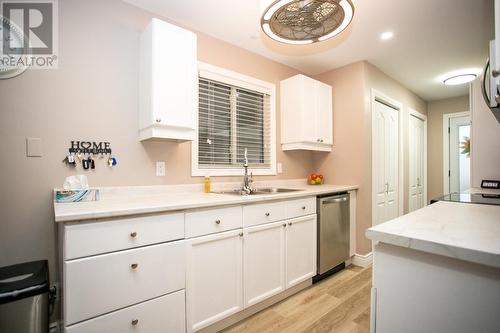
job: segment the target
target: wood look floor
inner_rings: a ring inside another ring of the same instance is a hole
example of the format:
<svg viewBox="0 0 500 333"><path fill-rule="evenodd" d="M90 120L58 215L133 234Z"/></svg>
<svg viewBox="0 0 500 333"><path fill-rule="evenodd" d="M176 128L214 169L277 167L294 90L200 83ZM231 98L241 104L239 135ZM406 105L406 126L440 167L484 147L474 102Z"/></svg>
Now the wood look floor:
<svg viewBox="0 0 500 333"><path fill-rule="evenodd" d="M332 332L339 333L368 333L370 322L370 297L372 269L350 266L331 277L320 282L283 301L272 306L223 331L225 333L277 333L281 332L286 333Z"/></svg>

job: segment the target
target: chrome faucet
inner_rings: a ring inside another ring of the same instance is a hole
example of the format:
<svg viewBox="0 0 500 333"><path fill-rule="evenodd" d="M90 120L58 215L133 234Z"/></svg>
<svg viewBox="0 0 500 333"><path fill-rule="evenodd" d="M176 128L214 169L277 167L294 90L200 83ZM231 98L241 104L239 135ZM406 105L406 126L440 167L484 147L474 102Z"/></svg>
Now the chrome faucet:
<svg viewBox="0 0 500 333"><path fill-rule="evenodd" d="M249 177L248 172L248 165L249 167L247 152L247 148L245 148L244 155L244 164L243 162L244 172L243 186L242 190L243 194L251 194L255 192L256 190L253 184L253 174L251 173Z"/></svg>

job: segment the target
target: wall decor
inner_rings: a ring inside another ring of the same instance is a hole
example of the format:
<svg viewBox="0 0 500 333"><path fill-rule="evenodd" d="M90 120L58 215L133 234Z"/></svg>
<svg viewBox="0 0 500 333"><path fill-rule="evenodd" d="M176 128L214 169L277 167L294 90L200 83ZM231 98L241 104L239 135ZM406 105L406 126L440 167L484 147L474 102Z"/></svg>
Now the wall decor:
<svg viewBox="0 0 500 333"><path fill-rule="evenodd" d="M107 155L107 163L109 167L113 167L117 165L117 159L111 155L112 151L110 146L110 142L102 141L98 142L94 141L79 141L76 140L72 141L68 150L68 155L61 161L72 167L77 167L77 161L79 162L84 170L94 169L96 168L95 157L102 159Z"/></svg>

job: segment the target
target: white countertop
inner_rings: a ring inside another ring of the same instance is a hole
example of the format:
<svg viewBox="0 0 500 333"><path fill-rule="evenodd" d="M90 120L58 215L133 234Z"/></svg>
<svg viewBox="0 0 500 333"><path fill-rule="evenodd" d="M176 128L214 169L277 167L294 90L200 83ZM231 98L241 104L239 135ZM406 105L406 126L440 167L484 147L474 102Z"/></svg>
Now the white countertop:
<svg viewBox="0 0 500 333"><path fill-rule="evenodd" d="M370 228L366 232L366 237L372 240L463 260L500 268L500 206L440 201L416 211Z"/></svg>
<svg viewBox="0 0 500 333"><path fill-rule="evenodd" d="M275 194L244 196L225 194L203 193L201 184L195 185L165 186L133 187L100 188L102 200L90 202L64 203L54 203L55 222L73 222L94 219L162 212L230 205L244 204L308 196L312 196L358 189L353 185L305 185L305 180L292 180L277 182L267 182L269 187L279 187L301 189L301 191Z"/></svg>

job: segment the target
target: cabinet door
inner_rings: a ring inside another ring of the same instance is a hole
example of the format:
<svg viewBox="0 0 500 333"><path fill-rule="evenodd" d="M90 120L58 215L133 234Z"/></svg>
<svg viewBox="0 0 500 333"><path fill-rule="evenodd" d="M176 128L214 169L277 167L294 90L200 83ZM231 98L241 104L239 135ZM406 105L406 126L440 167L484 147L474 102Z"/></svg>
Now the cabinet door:
<svg viewBox="0 0 500 333"><path fill-rule="evenodd" d="M187 328L188 332L196 331L233 314L243 309L242 270L242 244L243 234L241 229L192 239L187 243L187 281L186 285L187 301Z"/></svg>
<svg viewBox="0 0 500 333"><path fill-rule="evenodd" d="M332 120L333 115L332 104L332 90L330 86L317 81L316 83L317 108L315 118L316 118L317 134L318 138L321 143L328 144L333 144L333 124Z"/></svg>
<svg viewBox="0 0 500 333"><path fill-rule="evenodd" d="M245 308L265 299L279 293L285 289L285 261L284 248L285 232L286 222L276 222L272 223L244 229L243 251L244 255L244 294Z"/></svg>
<svg viewBox="0 0 500 333"><path fill-rule="evenodd" d="M293 219L287 221L285 242L286 266L286 289L306 280L316 275L316 268L317 236L316 232L317 224L317 219L315 214L309 216Z"/></svg>
<svg viewBox="0 0 500 333"><path fill-rule="evenodd" d="M318 117L318 104L317 81L310 78L304 76L302 79L302 85L300 86L301 92L299 93L303 96L301 110L301 131L302 133L301 138L303 142L314 143L318 142L319 138L317 130L319 122L322 121Z"/></svg>

